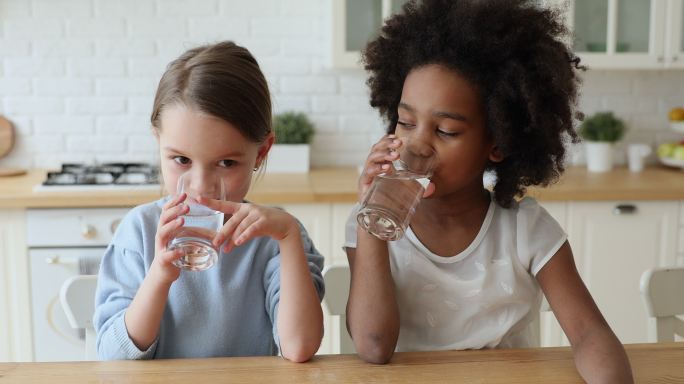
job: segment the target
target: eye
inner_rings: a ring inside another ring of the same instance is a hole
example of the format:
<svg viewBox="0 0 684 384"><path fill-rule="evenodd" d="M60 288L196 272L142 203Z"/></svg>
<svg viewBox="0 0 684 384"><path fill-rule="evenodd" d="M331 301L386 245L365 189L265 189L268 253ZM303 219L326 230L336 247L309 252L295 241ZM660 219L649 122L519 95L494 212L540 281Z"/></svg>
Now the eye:
<svg viewBox="0 0 684 384"><path fill-rule="evenodd" d="M186 165L190 163L190 159L184 156L174 156L173 159L175 162L181 165Z"/></svg>
<svg viewBox="0 0 684 384"><path fill-rule="evenodd" d="M456 132L450 132L439 129L436 130L438 135L448 137L453 137L458 135L458 133Z"/></svg>
<svg viewBox="0 0 684 384"><path fill-rule="evenodd" d="M222 167L228 168L234 166L238 163L234 160L225 159L220 161L219 160L219 165Z"/></svg>
<svg viewBox="0 0 684 384"><path fill-rule="evenodd" d="M412 124L404 121L398 120L397 123L397 125L400 125L404 127L405 128L411 128L415 127L415 124Z"/></svg>

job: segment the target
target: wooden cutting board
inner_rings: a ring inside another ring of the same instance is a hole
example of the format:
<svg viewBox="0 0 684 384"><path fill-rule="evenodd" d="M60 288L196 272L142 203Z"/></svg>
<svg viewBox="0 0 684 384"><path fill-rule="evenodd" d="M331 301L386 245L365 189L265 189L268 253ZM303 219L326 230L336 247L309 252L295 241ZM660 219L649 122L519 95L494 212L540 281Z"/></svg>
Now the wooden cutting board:
<svg viewBox="0 0 684 384"><path fill-rule="evenodd" d="M0 115L0 158L4 157L9 153L12 148L14 144L14 130L12 125L7 119Z"/></svg>
<svg viewBox="0 0 684 384"><path fill-rule="evenodd" d="M11 150L14 144L15 137L14 136L14 130L11 122L2 116L0 116L0 159L7 155ZM23 174L27 173L25 169L15 168L4 168L0 167L0 177L24 175Z"/></svg>

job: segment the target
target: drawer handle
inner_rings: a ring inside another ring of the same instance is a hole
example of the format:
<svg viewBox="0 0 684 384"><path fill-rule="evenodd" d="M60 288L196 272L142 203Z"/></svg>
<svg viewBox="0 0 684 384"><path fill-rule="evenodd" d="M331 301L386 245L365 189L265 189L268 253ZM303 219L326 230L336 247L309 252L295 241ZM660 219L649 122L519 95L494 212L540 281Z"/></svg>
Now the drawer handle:
<svg viewBox="0 0 684 384"><path fill-rule="evenodd" d="M54 265L63 264L61 265L68 264L75 264L78 262L77 261L71 258L69 258L66 260L61 259L59 255L55 255L55 256L48 257L45 259L45 263Z"/></svg>
<svg viewBox="0 0 684 384"><path fill-rule="evenodd" d="M634 214L637 212L637 208L635 205L631 204L618 204L613 210L613 214L616 215Z"/></svg>
<svg viewBox="0 0 684 384"><path fill-rule="evenodd" d="M89 224L85 224L81 229L81 234L84 239L92 239L96 237L97 235L97 231L95 227Z"/></svg>

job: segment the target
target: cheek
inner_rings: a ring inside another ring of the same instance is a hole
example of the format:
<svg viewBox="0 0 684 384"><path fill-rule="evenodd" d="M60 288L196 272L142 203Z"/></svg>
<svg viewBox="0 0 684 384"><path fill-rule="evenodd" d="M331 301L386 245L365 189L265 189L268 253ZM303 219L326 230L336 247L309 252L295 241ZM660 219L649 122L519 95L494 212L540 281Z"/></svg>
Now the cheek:
<svg viewBox="0 0 684 384"><path fill-rule="evenodd" d="M177 183L180 173L176 171L166 163L163 162L161 165L161 172L163 184L166 190L169 194L175 195L177 191Z"/></svg>
<svg viewBox="0 0 684 384"><path fill-rule="evenodd" d="M239 175L235 174L228 177L224 178L224 185L226 189L226 196L227 200L238 202L242 201L246 195L249 190L250 185L251 181L251 172L246 174L240 173Z"/></svg>

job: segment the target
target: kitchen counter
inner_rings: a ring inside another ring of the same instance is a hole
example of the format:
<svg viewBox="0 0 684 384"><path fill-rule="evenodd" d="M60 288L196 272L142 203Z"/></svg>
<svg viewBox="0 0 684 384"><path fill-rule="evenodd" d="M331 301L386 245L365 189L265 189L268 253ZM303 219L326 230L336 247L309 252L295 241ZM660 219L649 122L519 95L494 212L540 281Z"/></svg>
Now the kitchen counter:
<svg viewBox="0 0 684 384"><path fill-rule="evenodd" d="M280 357L247 357L163 360L53 363L0 363L0 378L15 383L127 382L150 383L225 382L243 383L250 382L336 383L370 382L377 383L430 383L434 382L467 383L477 382L500 383L578 383L582 381L576 370L571 349L567 347L555 348L473 350L459 351L409 352L396 352L390 363L385 365L376 365L363 362L356 355L326 355L316 356L309 362L299 364L290 362ZM625 346L636 383L681 383L684 378L684 343L663 343L659 344L634 344Z"/></svg>
<svg viewBox="0 0 684 384"><path fill-rule="evenodd" d="M547 188L530 188L527 194L541 201L659 200L684 200L684 174L681 170L654 166L647 168L642 173L632 173L626 168L617 168L610 172L597 174L587 172L585 167L570 167L559 182ZM305 174L266 174L256 180L246 199L263 204L280 203L290 204L305 203L350 203L356 201L356 186L358 175L356 168L316 168ZM22 176L0 178L0 208L55 208L78 207L124 207L133 206L154 200L162 196L162 191L142 190L130 190L37 192L32 189L45 179L46 170L33 170Z"/></svg>

